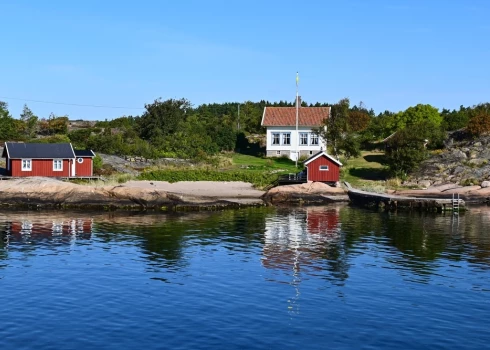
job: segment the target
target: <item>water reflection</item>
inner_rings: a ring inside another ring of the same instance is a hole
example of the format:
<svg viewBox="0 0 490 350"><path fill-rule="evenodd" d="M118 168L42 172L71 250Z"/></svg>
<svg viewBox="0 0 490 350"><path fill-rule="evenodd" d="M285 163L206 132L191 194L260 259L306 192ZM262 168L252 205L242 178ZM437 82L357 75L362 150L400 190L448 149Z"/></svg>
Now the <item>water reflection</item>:
<svg viewBox="0 0 490 350"><path fill-rule="evenodd" d="M16 249L31 250L84 241L103 245L124 244L135 246L141 252L140 256L152 270L185 268L201 247L220 247L232 254L241 254L242 259L252 259L256 251L262 252L261 264L266 270L277 271L277 275L268 276L271 280L296 285L303 279L310 277L326 279L337 285L343 285L349 277L349 268L356 258L374 250L386 263L419 276L429 276L436 273L448 261L466 261L480 269L490 269L490 210L486 207L471 208L470 212L458 217L412 213L379 213L341 205L337 206L273 209L269 208L255 208L217 212L152 214L146 213L20 212L0 212L0 228L2 235L0 259L8 259L7 252L14 245Z"/></svg>

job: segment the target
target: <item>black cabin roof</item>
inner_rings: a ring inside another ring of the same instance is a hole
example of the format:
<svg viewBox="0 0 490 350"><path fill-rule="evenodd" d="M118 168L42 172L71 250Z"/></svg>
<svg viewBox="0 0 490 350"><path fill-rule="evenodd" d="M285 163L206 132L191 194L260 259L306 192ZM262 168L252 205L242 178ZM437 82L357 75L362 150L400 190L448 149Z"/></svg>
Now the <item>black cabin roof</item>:
<svg viewBox="0 0 490 350"><path fill-rule="evenodd" d="M47 144L39 143L20 143L6 142L3 154L3 158L8 154L10 159L30 158L33 159L70 159L75 157L73 149L70 143Z"/></svg>
<svg viewBox="0 0 490 350"><path fill-rule="evenodd" d="M77 157L95 157L95 155L93 151L91 150L74 150L76 158Z"/></svg>

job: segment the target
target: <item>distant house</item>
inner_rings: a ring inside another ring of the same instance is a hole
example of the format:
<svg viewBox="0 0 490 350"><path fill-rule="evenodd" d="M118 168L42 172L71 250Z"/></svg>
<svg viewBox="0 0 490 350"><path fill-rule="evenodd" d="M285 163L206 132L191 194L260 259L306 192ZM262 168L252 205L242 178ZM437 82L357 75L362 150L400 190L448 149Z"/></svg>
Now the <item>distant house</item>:
<svg viewBox="0 0 490 350"><path fill-rule="evenodd" d="M35 176L60 177L89 177L93 176L93 159L95 155L91 150L75 151L70 143L49 144L37 143L22 143L6 142L3 150L2 157L6 159L6 175L16 177Z"/></svg>
<svg viewBox="0 0 490 350"><path fill-rule="evenodd" d="M324 182L329 182L331 183L338 182L340 178L340 168L342 165L340 162L325 152L321 151L307 159L304 163L306 169L307 177L307 181Z"/></svg>
<svg viewBox="0 0 490 350"><path fill-rule="evenodd" d="M296 107L265 107L263 114L261 125L266 127L266 153L267 157L277 157L285 155L291 159L296 160L302 156L310 156L318 152L326 149L326 142L314 132L314 128L320 128L328 118L330 114L330 107L298 107L298 130L296 130Z"/></svg>

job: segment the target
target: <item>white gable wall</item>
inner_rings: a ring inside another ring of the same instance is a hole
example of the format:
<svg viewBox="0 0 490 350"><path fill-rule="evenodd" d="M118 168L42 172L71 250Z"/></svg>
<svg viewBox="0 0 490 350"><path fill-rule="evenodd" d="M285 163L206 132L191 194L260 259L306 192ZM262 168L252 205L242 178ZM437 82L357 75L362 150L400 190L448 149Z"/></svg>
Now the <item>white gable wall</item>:
<svg viewBox="0 0 490 350"><path fill-rule="evenodd" d="M272 157L287 154L292 160L296 160L297 155L296 151L298 151L302 154L308 155L316 153L322 150L326 150L326 141L319 137L319 145L310 145L310 137L308 140L308 145L299 145L299 133L305 132L309 134L313 132L311 127L298 127L298 132L296 132L296 127L268 126L266 135L267 145L266 144L267 155ZM290 133L291 137L291 145L282 145L282 133ZM273 133L281 133L280 145L272 145L273 139L272 137ZM281 154L277 154L277 151L281 151Z"/></svg>

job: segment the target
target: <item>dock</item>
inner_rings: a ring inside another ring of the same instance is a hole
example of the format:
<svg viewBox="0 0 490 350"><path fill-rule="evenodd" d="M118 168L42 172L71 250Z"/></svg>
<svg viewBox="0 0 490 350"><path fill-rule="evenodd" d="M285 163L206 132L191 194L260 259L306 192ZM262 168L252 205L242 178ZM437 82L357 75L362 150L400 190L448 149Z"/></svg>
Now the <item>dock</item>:
<svg viewBox="0 0 490 350"><path fill-rule="evenodd" d="M365 207L378 208L389 210L396 210L400 209L426 211L433 212L439 212L450 211L457 212L465 210L465 201L459 198L459 196L450 198L415 197L411 197L376 193L368 192L355 189L349 187L348 194L349 198L352 204Z"/></svg>

